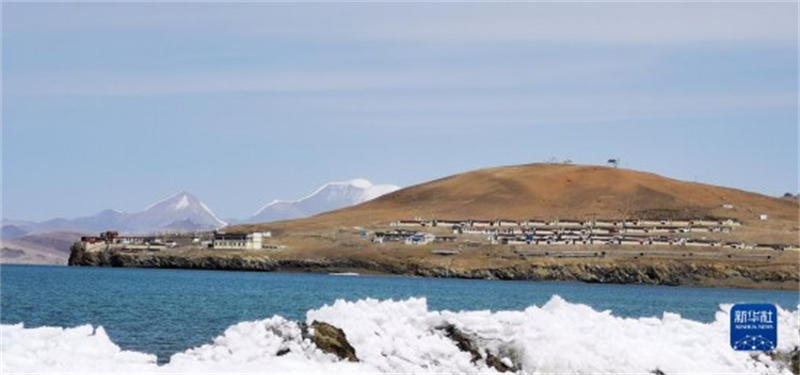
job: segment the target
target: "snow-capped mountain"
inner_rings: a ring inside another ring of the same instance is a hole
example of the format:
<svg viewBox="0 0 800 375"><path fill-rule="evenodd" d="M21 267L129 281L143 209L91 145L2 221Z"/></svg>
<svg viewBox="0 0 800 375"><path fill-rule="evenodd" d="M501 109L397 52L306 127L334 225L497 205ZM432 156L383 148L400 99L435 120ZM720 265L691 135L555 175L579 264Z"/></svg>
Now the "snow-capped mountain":
<svg viewBox="0 0 800 375"><path fill-rule="evenodd" d="M214 229L226 226L226 222L218 218L206 204L187 192L180 192L146 207L143 211L132 213L126 213L114 210L104 210L94 215L70 219L59 218L37 223L27 223L11 229L26 233L35 233L59 231L68 231L86 233L97 233L108 230L115 230L123 233L136 234L164 231L189 231Z"/></svg>
<svg viewBox="0 0 800 375"><path fill-rule="evenodd" d="M227 226L229 223L221 219L205 204L190 193L182 191L150 205L139 212L129 213L113 210L105 210L93 215L70 219L60 218L39 222L31 222L2 220L2 238L16 238L31 234L38 234L50 232L71 232L91 234L112 230L127 234L141 234L166 231L173 232L212 230ZM399 187L392 185L374 185L365 179L356 179L349 181L327 183L306 197L292 201L273 201L260 209L249 219L230 222L237 223L254 223L301 218L358 204L398 190Z"/></svg>
<svg viewBox="0 0 800 375"><path fill-rule="evenodd" d="M327 183L309 195L298 200L290 201L275 200L260 209L246 221L250 223L265 222L302 218L325 212L347 207L365 202L395 191L400 187L393 185L375 185L364 179L355 179L348 181Z"/></svg>
<svg viewBox="0 0 800 375"><path fill-rule="evenodd" d="M213 229L222 227L228 224L216 216L206 204L187 192L180 192L146 207L143 211L131 215L126 223L126 229L133 232L141 232L166 229L179 230Z"/></svg>

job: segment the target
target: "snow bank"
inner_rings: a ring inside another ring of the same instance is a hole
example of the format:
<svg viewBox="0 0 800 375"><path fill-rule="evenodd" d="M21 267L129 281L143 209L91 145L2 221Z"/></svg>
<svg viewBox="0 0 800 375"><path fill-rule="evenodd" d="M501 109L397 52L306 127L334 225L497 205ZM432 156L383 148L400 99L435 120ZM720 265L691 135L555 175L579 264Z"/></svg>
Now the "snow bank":
<svg viewBox="0 0 800 375"><path fill-rule="evenodd" d="M352 362L340 362L335 356L323 353L308 340L303 340L300 326L277 315L269 319L257 322L243 322L230 327L220 336L214 339L212 343L171 356L170 362L158 371L189 373L226 373L233 372L286 373L290 372L305 373L335 373L378 372L375 368Z"/></svg>
<svg viewBox="0 0 800 375"><path fill-rule="evenodd" d="M165 366L157 366L153 355L124 351L111 342L103 329L90 327L25 329L22 325L2 326L1 372L97 372L228 373L232 372L363 373L494 373L482 360L475 361L446 336L442 327L451 325L474 340L484 357L489 353L522 373L601 373L606 372L649 373L657 369L666 373L789 373L788 369L765 354L754 355L730 349L728 341L729 305L723 305L712 323L707 324L685 319L676 314L666 313L661 317L631 319L616 317L607 311L596 311L585 305L569 303L557 296L541 307L532 306L523 311L469 311L463 312L429 311L425 298L396 301L361 300L353 302L340 301L307 313L307 322L323 321L343 329L361 362L339 361L335 356L321 352L310 340L304 339L299 324L277 316L262 321L237 323L208 344L173 355ZM779 351L790 351L800 344L800 314L779 309Z"/></svg>
<svg viewBox="0 0 800 375"><path fill-rule="evenodd" d="M122 350L111 341L102 327L94 328L88 325L65 329L56 327L24 328L22 324L0 326L0 373L18 372L35 373L87 373L149 372L157 369L155 355Z"/></svg>

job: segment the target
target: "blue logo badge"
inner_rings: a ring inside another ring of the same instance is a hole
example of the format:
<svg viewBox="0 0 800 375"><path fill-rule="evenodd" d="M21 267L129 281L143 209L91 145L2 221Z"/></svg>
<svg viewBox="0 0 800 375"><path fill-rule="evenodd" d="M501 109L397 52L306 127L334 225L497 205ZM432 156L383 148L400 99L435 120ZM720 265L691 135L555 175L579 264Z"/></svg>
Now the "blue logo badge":
<svg viewBox="0 0 800 375"><path fill-rule="evenodd" d="M777 310L775 306L770 304L737 304L732 307L730 314L730 344L733 349L739 351L769 351L774 350L777 346Z"/></svg>

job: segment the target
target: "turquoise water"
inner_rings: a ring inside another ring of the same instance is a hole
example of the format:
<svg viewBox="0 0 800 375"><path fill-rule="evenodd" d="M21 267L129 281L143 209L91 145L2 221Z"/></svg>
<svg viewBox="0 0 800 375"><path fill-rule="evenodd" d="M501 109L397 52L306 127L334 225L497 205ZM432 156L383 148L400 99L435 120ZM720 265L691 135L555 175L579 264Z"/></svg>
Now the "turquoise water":
<svg viewBox="0 0 800 375"><path fill-rule="evenodd" d="M686 318L706 322L712 321L720 303L762 302L775 304L795 311L800 300L797 292L732 289L689 288L629 285L605 285L559 282L522 282L365 276L351 277L309 274L147 269L88 268L2 265L0 269L0 324L24 323L26 327L47 326L69 327L86 324L104 327L113 341L124 349L157 354L161 363L175 353L206 343L232 325L242 321L265 319L277 314L290 319L304 320L306 312L339 299L405 299L411 297L426 297L430 310L521 310L531 305L542 305L555 294L571 302L587 304L598 310L612 310L615 316L634 317L661 316L664 311L679 313Z"/></svg>

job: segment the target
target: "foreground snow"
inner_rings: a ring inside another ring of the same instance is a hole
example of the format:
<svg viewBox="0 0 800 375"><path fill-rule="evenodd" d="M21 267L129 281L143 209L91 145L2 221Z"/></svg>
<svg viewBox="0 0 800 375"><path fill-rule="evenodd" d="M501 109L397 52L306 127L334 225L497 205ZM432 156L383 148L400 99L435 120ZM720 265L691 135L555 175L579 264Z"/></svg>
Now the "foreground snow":
<svg viewBox="0 0 800 375"><path fill-rule="evenodd" d="M523 311L470 311L466 312L428 311L426 299L411 299L403 301L380 301L369 299L352 302L339 301L307 313L307 322L323 321L343 329L361 362L345 362L322 352L308 340L303 338L298 324L278 316L256 322L243 322L230 327L211 343L173 355L168 364L157 367L155 355L122 350L110 341L102 327L83 326L74 328L25 328L21 325L3 325L0 352L2 356L1 372L100 372L227 373L231 372L362 373L485 373L496 372L482 361L473 362L470 354L460 350L440 329L448 323L473 338L484 353L489 352L523 373L594 373L605 372L648 373L657 370L667 373L790 373L788 368L764 354L753 355L731 350L728 343L729 306L721 306L714 322L707 324L685 319L676 314L664 313L662 317L632 319L615 317L609 311L599 312L585 305L569 303L556 296L542 307L532 306ZM800 344L799 313L779 309L779 351L790 351Z"/></svg>

